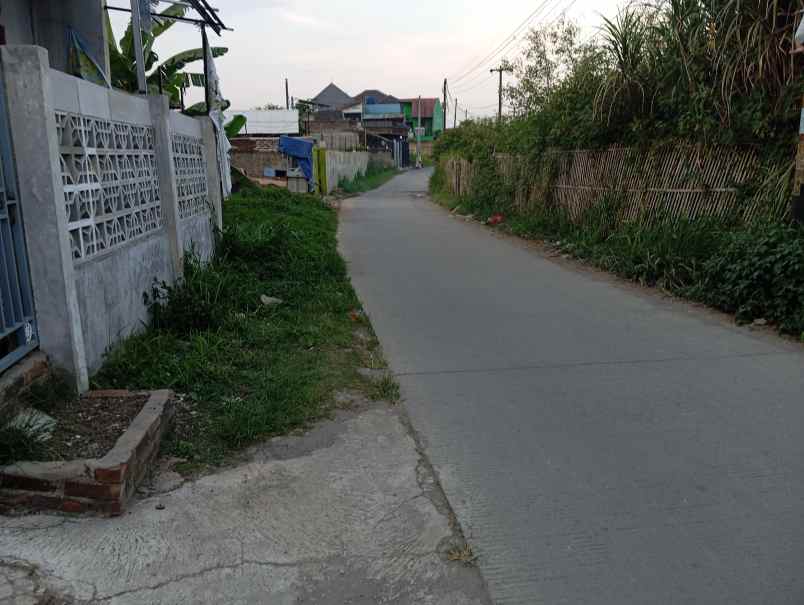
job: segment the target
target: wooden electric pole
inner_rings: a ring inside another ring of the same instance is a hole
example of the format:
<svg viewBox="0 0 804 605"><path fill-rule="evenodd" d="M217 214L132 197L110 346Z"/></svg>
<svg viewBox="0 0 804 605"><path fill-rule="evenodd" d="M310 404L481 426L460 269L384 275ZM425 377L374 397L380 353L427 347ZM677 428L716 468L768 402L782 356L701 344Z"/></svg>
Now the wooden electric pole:
<svg viewBox="0 0 804 605"><path fill-rule="evenodd" d="M501 64L499 68L490 69L490 73L499 72L499 78L498 101L498 123L501 123L502 117L502 103L503 81L503 72L512 72L512 69Z"/></svg>
<svg viewBox="0 0 804 605"><path fill-rule="evenodd" d="M420 149L421 129L421 94L418 98L417 113L416 142L416 168L421 168L422 164L421 153Z"/></svg>
<svg viewBox="0 0 804 605"><path fill-rule="evenodd" d="M285 82L286 100L286 109L291 109L290 105L289 88L288 80L289 79L285 78Z"/></svg>
<svg viewBox="0 0 804 605"><path fill-rule="evenodd" d="M442 109L443 113L443 129L446 130L447 128L447 80L445 77L443 87L443 105Z"/></svg>
<svg viewBox="0 0 804 605"><path fill-rule="evenodd" d="M458 103L458 99L456 98L453 100L455 101L454 112L453 128L457 128L457 117Z"/></svg>

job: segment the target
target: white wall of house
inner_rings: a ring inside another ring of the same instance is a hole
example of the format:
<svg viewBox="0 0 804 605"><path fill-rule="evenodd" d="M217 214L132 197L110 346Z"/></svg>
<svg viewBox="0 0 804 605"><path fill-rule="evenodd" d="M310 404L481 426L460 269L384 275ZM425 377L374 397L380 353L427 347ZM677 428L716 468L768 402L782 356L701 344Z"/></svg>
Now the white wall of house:
<svg viewBox="0 0 804 605"><path fill-rule="evenodd" d="M295 109L281 109L277 110L227 110L224 117L227 122L239 114L246 117L247 122L241 133L251 135L299 135L299 112Z"/></svg>

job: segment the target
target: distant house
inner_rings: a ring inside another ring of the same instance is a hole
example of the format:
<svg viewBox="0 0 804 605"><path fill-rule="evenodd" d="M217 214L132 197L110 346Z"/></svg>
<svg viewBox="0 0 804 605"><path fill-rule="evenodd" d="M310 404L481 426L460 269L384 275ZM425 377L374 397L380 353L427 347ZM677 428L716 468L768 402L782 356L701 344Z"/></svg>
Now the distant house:
<svg viewBox="0 0 804 605"><path fill-rule="evenodd" d="M425 129L421 141L433 141L444 129L444 122L443 107L439 98L421 98L421 100L414 98L401 99L401 103L405 118L406 123L411 130L419 125L419 107L421 107L421 126Z"/></svg>
<svg viewBox="0 0 804 605"><path fill-rule="evenodd" d="M405 115L399 99L376 89L367 89L352 97L332 82L310 101L317 107L310 125L309 133L340 130L361 132L365 135L364 140L369 147L388 147L392 140L407 140L409 128L405 121Z"/></svg>
<svg viewBox="0 0 804 605"><path fill-rule="evenodd" d="M367 89L352 98L352 105L359 104L386 104L399 103L400 99L376 89Z"/></svg>
<svg viewBox="0 0 804 605"><path fill-rule="evenodd" d="M405 117L400 102L382 103L372 103L373 98L367 97L362 106L362 124L366 132L390 139L396 139L407 138L409 130L405 122Z"/></svg>
<svg viewBox="0 0 804 605"><path fill-rule="evenodd" d="M345 107L352 104L352 97L345 92L332 82L311 100L315 107L320 110L340 110Z"/></svg>

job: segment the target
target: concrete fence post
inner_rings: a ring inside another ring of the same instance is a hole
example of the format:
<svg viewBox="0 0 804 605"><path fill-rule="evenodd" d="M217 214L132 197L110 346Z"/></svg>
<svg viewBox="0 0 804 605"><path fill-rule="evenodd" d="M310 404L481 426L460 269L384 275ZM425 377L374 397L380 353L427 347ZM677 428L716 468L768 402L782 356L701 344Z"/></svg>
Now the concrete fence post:
<svg viewBox="0 0 804 605"><path fill-rule="evenodd" d="M170 110L167 96L148 96L150 112L154 130L154 147L156 155L156 163L159 176L159 190L162 209L173 267L177 278L183 276L183 248L180 242L178 196L170 125L169 120Z"/></svg>
<svg viewBox="0 0 804 605"><path fill-rule="evenodd" d="M222 196L220 166L218 162L217 151L218 138L212 120L208 117L198 117L200 123L204 148L207 180L207 188L209 200L212 206L214 221L216 226L220 231L223 227L222 208Z"/></svg>
<svg viewBox="0 0 804 605"><path fill-rule="evenodd" d="M0 61L7 103L31 278L40 349L47 354L52 364L71 373L80 392L87 390L89 385L86 356L67 221L54 102L51 87L49 60L47 50L34 46L3 46L0 50Z"/></svg>

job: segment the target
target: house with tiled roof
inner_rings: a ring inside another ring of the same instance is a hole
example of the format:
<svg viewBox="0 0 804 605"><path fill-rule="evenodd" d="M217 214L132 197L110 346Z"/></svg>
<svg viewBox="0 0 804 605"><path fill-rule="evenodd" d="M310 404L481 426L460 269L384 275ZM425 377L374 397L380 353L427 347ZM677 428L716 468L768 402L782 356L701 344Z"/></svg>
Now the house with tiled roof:
<svg viewBox="0 0 804 605"><path fill-rule="evenodd" d="M421 139L423 141L433 141L444 128L444 122L443 107L439 98L407 98L400 100L405 117L405 121L409 128L414 129L419 125L419 116L421 113L421 125L424 129L424 134Z"/></svg>
<svg viewBox="0 0 804 605"><path fill-rule="evenodd" d="M348 94L333 83L331 83L326 87L311 100L318 109L325 110L340 110L352 103L353 98Z"/></svg>

